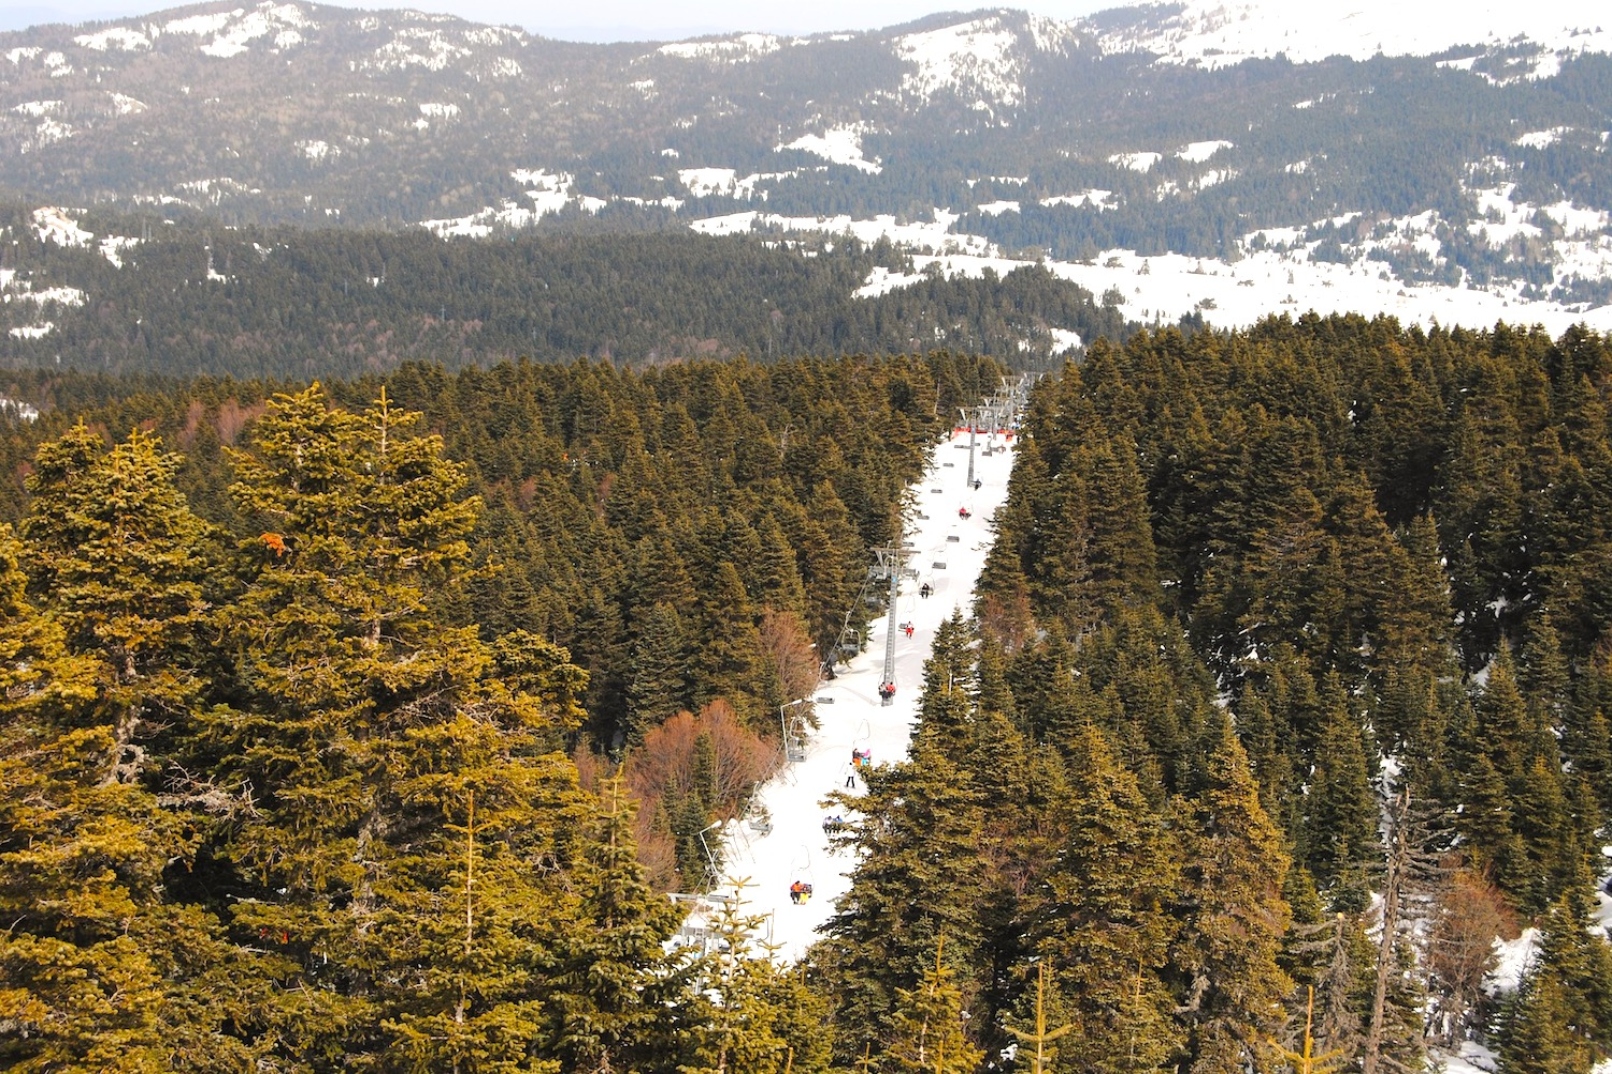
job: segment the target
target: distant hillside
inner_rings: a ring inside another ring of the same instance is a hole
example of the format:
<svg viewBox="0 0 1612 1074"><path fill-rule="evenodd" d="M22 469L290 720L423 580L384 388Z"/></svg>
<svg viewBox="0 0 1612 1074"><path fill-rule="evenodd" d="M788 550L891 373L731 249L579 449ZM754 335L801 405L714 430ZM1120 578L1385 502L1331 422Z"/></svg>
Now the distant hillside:
<svg viewBox="0 0 1612 1074"><path fill-rule="evenodd" d="M505 242L443 241L427 233L171 228L125 245L98 229L138 230L128 220L87 218L95 233L65 219L43 218L56 229L39 240L34 218L0 213L0 220L23 238L8 251L22 268L1 270L0 368L58 365L109 371L273 377L348 376L391 369L407 360L438 361L452 368L521 357L554 360L594 357L641 365L697 357L918 353L943 348L1044 368L1069 349L1102 334L1120 340L1131 331L1119 308L1037 266L975 279L928 273L911 286L858 298L868 275L912 272L911 261L886 242L869 248L854 240L826 239L790 245L680 233L580 236L526 234Z"/></svg>
<svg viewBox="0 0 1612 1074"><path fill-rule="evenodd" d="M1511 302L1575 317L1612 301L1611 33L1573 4L1474 5L1453 21L1373 0L1338 14L1304 15L1269 2L1123 8L1066 24L1006 9L938 16L885 30L788 38L748 34L662 44L577 45L419 12L359 12L304 3L203 4L110 23L0 34L0 191L19 204L111 208L230 226L428 227L441 234L493 237L524 231L845 230L888 235L916 256L979 255L1080 264L1112 251L1236 261L1275 252L1299 289L1294 305L1323 305L1330 296L1303 290L1328 265L1392 283L1357 302L1388 309L1400 287L1479 288L1497 297L1488 320ZM1139 300L1172 322L1205 294ZM1400 315L1434 316L1414 295ZM1283 295L1261 294L1260 313Z"/></svg>

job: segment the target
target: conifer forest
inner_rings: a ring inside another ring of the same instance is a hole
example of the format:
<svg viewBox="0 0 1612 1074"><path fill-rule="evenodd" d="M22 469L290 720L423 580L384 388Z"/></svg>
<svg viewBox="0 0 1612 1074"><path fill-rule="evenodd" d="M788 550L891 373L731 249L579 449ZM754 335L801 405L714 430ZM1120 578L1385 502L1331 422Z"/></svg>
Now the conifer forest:
<svg viewBox="0 0 1612 1074"><path fill-rule="evenodd" d="M681 893L712 884L702 837L782 765L779 708L812 694L848 623L886 614L863 594L873 550L899 541L903 496L963 409L996 392L1009 364L962 351L670 362L417 362L320 382L11 368L0 413L0 1068L24 1071L418 1071L688 1074L1071 1072L1082 1074L1410 1074L1481 1045L1504 1074L1586 1074L1612 1054L1612 947L1597 916L1612 834L1612 341L1588 330L1406 328L1390 318L1307 315L1231 330L1126 327L1035 382L1018 428L1012 477L972 607L937 632L907 759L872 765L833 840L853 864L850 890L802 963L781 965L730 903L702 949L678 945ZM1516 989L1487 988L1503 941L1536 938Z"/></svg>

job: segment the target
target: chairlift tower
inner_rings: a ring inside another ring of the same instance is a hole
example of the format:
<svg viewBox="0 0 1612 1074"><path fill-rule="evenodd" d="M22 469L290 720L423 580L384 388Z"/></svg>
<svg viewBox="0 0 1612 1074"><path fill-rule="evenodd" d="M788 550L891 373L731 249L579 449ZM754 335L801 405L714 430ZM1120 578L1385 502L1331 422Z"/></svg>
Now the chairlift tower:
<svg viewBox="0 0 1612 1074"><path fill-rule="evenodd" d="M807 738L812 709L813 699L806 698L786 703L780 707L781 734L786 761L792 763L804 762L807 758Z"/></svg>
<svg viewBox="0 0 1612 1074"><path fill-rule="evenodd" d="M893 691L884 688L895 686L895 644L900 580L904 576L915 576L915 572L903 567L905 546L898 543L895 547L876 548L877 565L869 570L874 579L888 578L889 584L886 641L883 675L881 682L881 706L886 707L893 705Z"/></svg>
<svg viewBox="0 0 1612 1074"><path fill-rule="evenodd" d="M972 490L975 480L975 454L977 429L981 424L992 420L992 410L989 405L982 405L969 410L963 410L963 415L969 427L969 456L965 487Z"/></svg>

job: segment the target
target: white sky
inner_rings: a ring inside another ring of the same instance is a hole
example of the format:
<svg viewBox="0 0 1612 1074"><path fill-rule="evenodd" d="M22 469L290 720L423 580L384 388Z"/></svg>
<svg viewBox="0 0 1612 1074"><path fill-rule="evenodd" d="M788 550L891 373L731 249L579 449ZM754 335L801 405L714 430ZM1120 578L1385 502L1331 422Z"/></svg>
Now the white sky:
<svg viewBox="0 0 1612 1074"><path fill-rule="evenodd" d="M774 0L765 4L749 0L703 0L699 3L659 2L652 0L596 0L580 4L573 0L459 0L417 3L341 3L337 6L376 9L402 7L448 12L476 22L521 26L531 32L566 40L589 41L676 39L713 33L755 31L792 34L881 28L906 22L940 11L986 7L990 0L860 0ZM78 22L129 17L180 5L157 0L145 3L110 0L0 0L0 32L48 22ZM1008 5L1064 20L1124 3L1128 0L1019 0ZM254 0L240 0L242 6L250 6Z"/></svg>

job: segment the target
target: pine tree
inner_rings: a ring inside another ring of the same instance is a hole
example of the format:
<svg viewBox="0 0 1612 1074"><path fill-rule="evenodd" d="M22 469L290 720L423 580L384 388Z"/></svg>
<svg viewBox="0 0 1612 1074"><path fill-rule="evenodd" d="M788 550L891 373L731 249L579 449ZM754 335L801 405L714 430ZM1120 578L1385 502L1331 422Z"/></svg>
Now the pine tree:
<svg viewBox="0 0 1612 1074"><path fill-rule="evenodd" d="M1304 862L1324 891L1333 888L1352 876L1359 880L1359 870L1377 857L1378 837L1376 826L1377 805L1366 767L1365 747L1358 721L1348 709L1347 700L1337 674L1332 673L1323 688L1323 720L1304 806ZM1334 891L1332 900L1342 908L1362 909L1365 891Z"/></svg>
<svg viewBox="0 0 1612 1074"><path fill-rule="evenodd" d="M679 1074L766 1074L787 1069L805 1072L824 1069L826 1043L813 1016L821 1011L819 1003L804 987L797 976L752 953L752 939L762 920L745 914L742 909L745 879L732 881L733 895L720 901L712 929L716 943L697 969L693 987L704 1009L683 1035L685 1055L676 1067Z"/></svg>
<svg viewBox="0 0 1612 1074"><path fill-rule="evenodd" d="M982 859L983 805L975 782L944 753L924 745L921 730L910 759L900 765L875 767L867 776L867 793L845 802L862 816L850 822L841 842L859 857L850 892L824 930L826 938L814 948L813 958L822 971L824 991L834 999L835 1055L844 1061L859 1053L870 1036L882 1039L889 1027L898 989L915 987L925 972L923 953L944 938L968 965L979 956L982 939L979 909L990 872Z"/></svg>
<svg viewBox="0 0 1612 1074"><path fill-rule="evenodd" d="M84 628L85 651L76 652L59 616L33 607L25 595L24 548L8 526L0 525L0 910L8 924L0 943L0 1064L27 1069L203 1070L211 1062L245 1063L245 1055L222 1026L247 1014L250 968L229 964L215 921L201 909L178 906L166 896L169 870L195 861L199 819L163 805L141 778L148 775L131 724L150 713L138 672L150 673L150 652L133 646L136 672L114 686L94 628ZM78 623L125 622L88 599L90 567L56 559L76 587ZM130 488L130 502L143 502L142 489ZM115 495L120 487L114 478L101 489Z"/></svg>
<svg viewBox="0 0 1612 1074"><path fill-rule="evenodd" d="M985 1056L965 1035L961 992L953 982L954 972L943 963L944 941L937 944L935 963L914 989L897 989L897 1004L892 1018L891 1037L880 1065L881 1069L914 1074L973 1074Z"/></svg>
<svg viewBox="0 0 1612 1074"><path fill-rule="evenodd" d="M667 953L666 944L676 930L679 917L671 902L650 889L638 860L632 832L633 806L618 775L603 785L584 862L576 871L581 894L577 926L559 938L552 966L543 968L553 983L553 1001L545 1016L548 1023L544 1052L557 1058L563 1070L586 1074L616 1070L647 1070L673 1052L674 1028L685 1002L686 971L679 956Z"/></svg>
<svg viewBox="0 0 1612 1074"><path fill-rule="evenodd" d="M640 743L647 731L675 713L691 705L687 694L689 668L686 631L677 609L666 603L657 603L651 607L641 622L639 637L634 646L628 695L629 711L624 744L630 747Z"/></svg>
<svg viewBox="0 0 1612 1074"><path fill-rule="evenodd" d="M1234 1071L1266 1069L1268 1058L1256 1042L1269 1039L1275 1030L1281 1002L1292 986L1275 961L1279 942L1289 923L1289 909L1281 894L1288 863L1276 832L1260 805L1244 754L1227 720L1217 719L1204 739L1203 767L1195 793L1180 805L1185 865L1179 910L1180 928L1170 964L1178 975L1178 1016L1186 1041L1186 1066L1195 1074L1229 1074Z"/></svg>
<svg viewBox="0 0 1612 1074"><path fill-rule="evenodd" d="M190 645L205 609L199 580L206 570L200 549L205 527L191 512L172 481L179 460L161 451L160 441L137 430L109 451L102 451L98 438L80 423L61 439L41 446L28 487L33 495L26 531L37 591L49 595L73 650L96 659L98 705L116 740L114 778L137 782L145 773L150 724L169 724L186 718L198 691Z"/></svg>
<svg viewBox="0 0 1612 1074"><path fill-rule="evenodd" d="M1050 1046L1073 1030L1072 1024L1049 1029L1046 1018L1048 965L1045 961L1037 962L1037 978L1033 1028L1029 1030L1020 1030L1008 1026L1008 1031L1021 1044L1035 1047L1033 1052L1026 1050L1020 1053L1021 1063L1027 1064L1031 1074L1046 1074L1048 1067L1056 1057L1057 1051Z"/></svg>
<svg viewBox="0 0 1612 1074"><path fill-rule="evenodd" d="M247 544L254 570L224 626L237 647L241 697L208 715L208 740L223 778L253 787L254 808L240 817L220 853L235 868L232 925L238 936L269 944L289 981L261 1033L267 1053L286 1063L320 1063L322 1055L375 1056L394 1048L431 1067L516 1063L541 1022L542 997L534 992L535 966L571 917L562 877L531 870L534 860L566 860L582 802L571 763L551 750L557 734L574 727L581 672L512 639L502 652L513 679L548 683L546 699L496 679L497 655L468 628L447 628L430 614L428 593L454 590L468 570L468 535L479 504L459 497L464 474L444 458L439 438L410 434L417 417L396 412L383 397L362 416L331 409L319 387L281 398L255 428L250 451L236 453L236 499L263 536Z"/></svg>
<svg viewBox="0 0 1612 1074"><path fill-rule="evenodd" d="M1115 762L1100 731L1088 724L1067 747L1068 784L1054 820L1065 838L1044 878L1044 890L1027 898L1028 934L1038 954L1057 969L1057 1016L1070 1022L1079 1043L1080 1069L1116 1073L1157 1068L1181 1044L1171 1023L1172 999L1161 977L1175 932L1167 907L1178 885L1174 850L1160 822L1137 787L1134 776Z"/></svg>

